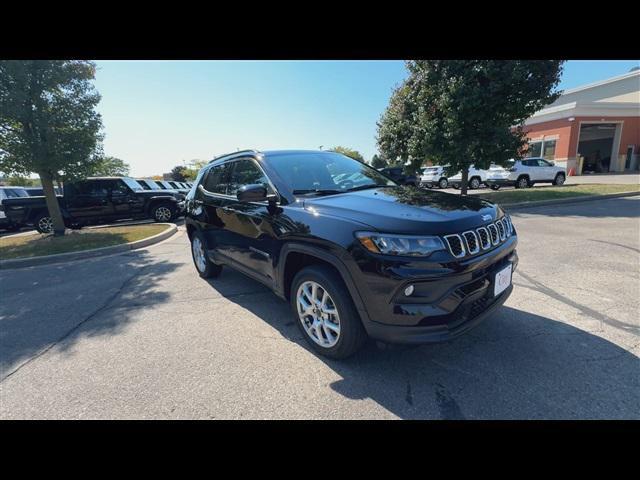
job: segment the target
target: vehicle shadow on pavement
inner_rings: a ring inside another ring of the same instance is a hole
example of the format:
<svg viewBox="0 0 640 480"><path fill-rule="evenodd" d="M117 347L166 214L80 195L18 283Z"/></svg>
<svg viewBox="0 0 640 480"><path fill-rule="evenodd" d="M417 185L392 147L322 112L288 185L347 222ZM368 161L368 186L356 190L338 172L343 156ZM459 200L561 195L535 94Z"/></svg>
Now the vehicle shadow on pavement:
<svg viewBox="0 0 640 480"><path fill-rule="evenodd" d="M136 318L136 308L123 309L118 306L122 296L133 298L141 304L157 304L169 301L169 294L154 287L181 264L164 260L160 261L151 257L145 250L126 254L38 267L3 271L0 280L2 299L0 306L0 381L52 348L71 353L76 342L85 337L112 336L121 332ZM87 288L95 276L99 276L99 289ZM25 286L30 290L25 297Z"/></svg>
<svg viewBox="0 0 640 480"><path fill-rule="evenodd" d="M371 341L353 357L342 361L331 360L318 355L309 347L295 323L287 303L275 297L236 296L228 299L258 316L274 328L287 340L297 343L339 375L341 379L328 385L332 390L349 399L373 401L402 419L615 419L640 418L640 359L625 349L594 334L546 317L505 306L475 329L451 342L418 346L382 346Z"/></svg>

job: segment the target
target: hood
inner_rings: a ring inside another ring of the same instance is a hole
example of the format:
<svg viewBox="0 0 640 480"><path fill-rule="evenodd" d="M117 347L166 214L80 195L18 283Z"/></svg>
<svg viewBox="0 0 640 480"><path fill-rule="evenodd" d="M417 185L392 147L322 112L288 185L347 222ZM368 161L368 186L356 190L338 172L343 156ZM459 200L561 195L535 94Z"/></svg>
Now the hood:
<svg viewBox="0 0 640 480"><path fill-rule="evenodd" d="M431 234L440 235L459 232L484 225L502 216L502 212L496 205L476 197L422 190L404 187L370 189L309 199L304 200L304 208L315 212L320 215L332 216L349 219L355 222L367 224L374 230L390 233L419 234Z"/></svg>

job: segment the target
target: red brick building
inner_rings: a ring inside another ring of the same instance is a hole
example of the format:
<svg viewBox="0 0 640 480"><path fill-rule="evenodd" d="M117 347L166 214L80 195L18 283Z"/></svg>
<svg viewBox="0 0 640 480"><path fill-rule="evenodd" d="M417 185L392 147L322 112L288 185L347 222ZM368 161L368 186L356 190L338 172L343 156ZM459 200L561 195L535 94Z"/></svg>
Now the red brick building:
<svg viewBox="0 0 640 480"><path fill-rule="evenodd" d="M525 122L525 129L529 138L529 156L542 156L569 170L573 169L576 175L590 172L597 173L632 171L639 169L640 145L640 69L622 75L588 85L564 91L562 95L557 101L538 112Z"/></svg>

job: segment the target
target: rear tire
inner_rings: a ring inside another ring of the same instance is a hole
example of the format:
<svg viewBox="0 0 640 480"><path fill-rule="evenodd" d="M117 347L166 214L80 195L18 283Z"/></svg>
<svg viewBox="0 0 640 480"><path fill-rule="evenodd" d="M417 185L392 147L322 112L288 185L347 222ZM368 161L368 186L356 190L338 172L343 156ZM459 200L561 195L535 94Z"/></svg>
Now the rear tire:
<svg viewBox="0 0 640 480"><path fill-rule="evenodd" d="M53 233L53 223L52 219L48 213L42 213L35 219L34 224L35 228L39 233L44 234Z"/></svg>
<svg viewBox="0 0 640 480"><path fill-rule="evenodd" d="M154 206L151 211L151 218L156 222L169 222L175 219L176 215L176 207L169 203L161 203Z"/></svg>
<svg viewBox="0 0 640 480"><path fill-rule="evenodd" d="M474 177L470 180L469 184L469 188L472 189L479 189L481 184L480 179L476 177Z"/></svg>
<svg viewBox="0 0 640 480"><path fill-rule="evenodd" d="M448 180L445 178L441 178L439 181L439 188L441 189L445 189L449 186L448 184Z"/></svg>
<svg viewBox="0 0 640 480"><path fill-rule="evenodd" d="M366 340L367 336L351 297L342 279L336 271L324 265L311 265L299 271L292 280L290 295L290 305L297 324L305 339L314 350L324 356L335 359L343 359L350 356L360 349ZM316 285L317 303L310 297L308 291L313 291L313 285ZM318 325L315 329L312 325Z"/></svg>
<svg viewBox="0 0 640 480"><path fill-rule="evenodd" d="M191 246L192 258L197 271L201 278L214 278L219 276L222 271L222 266L214 263L210 261L204 247L205 243L203 238L199 231L195 231L191 238Z"/></svg>

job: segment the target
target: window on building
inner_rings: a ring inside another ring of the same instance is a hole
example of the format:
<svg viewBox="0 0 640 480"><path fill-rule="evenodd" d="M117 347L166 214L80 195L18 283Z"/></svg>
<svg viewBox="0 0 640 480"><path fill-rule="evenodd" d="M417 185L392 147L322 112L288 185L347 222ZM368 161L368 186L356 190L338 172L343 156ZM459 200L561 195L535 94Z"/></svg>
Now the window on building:
<svg viewBox="0 0 640 480"><path fill-rule="evenodd" d="M553 160L555 156L556 140L552 139L553 140L547 140L531 142L526 153L525 157L542 157L548 160Z"/></svg>
<svg viewBox="0 0 640 480"><path fill-rule="evenodd" d="M529 147L526 154L526 157L539 157L541 156L542 146L542 142L538 141L539 142L533 142L529 143Z"/></svg>
<svg viewBox="0 0 640 480"><path fill-rule="evenodd" d="M553 160L555 156L556 140L546 140L543 142L542 153L542 157L548 160Z"/></svg>

